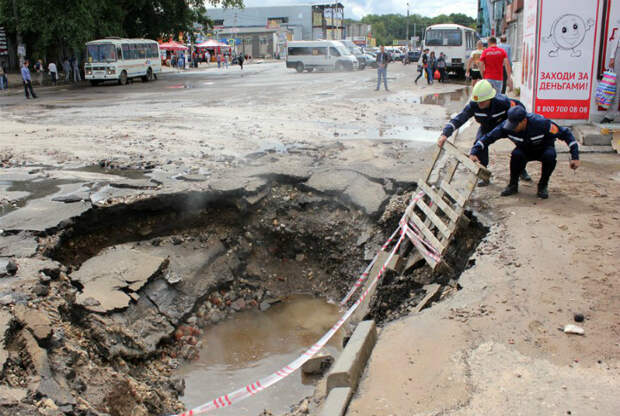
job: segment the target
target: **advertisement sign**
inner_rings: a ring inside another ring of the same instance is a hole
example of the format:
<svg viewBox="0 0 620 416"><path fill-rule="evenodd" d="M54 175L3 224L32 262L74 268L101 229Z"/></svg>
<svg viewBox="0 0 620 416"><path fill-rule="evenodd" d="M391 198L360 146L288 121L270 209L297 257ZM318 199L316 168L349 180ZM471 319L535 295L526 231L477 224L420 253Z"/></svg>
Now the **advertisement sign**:
<svg viewBox="0 0 620 416"><path fill-rule="evenodd" d="M4 55L8 55L8 49L7 38L6 33L3 27L0 27L0 56Z"/></svg>
<svg viewBox="0 0 620 416"><path fill-rule="evenodd" d="M537 57L534 111L546 117L560 119L589 119L592 80L594 73L595 46L599 8L599 0L582 0L578 2L567 2L563 0L540 0L538 40L536 51Z"/></svg>
<svg viewBox="0 0 620 416"><path fill-rule="evenodd" d="M536 69L535 51L537 43L538 12L538 0L525 0L525 6L523 10L524 22L522 51L521 64L522 62L521 75L520 99L525 105L528 111L532 112L534 103L534 84Z"/></svg>

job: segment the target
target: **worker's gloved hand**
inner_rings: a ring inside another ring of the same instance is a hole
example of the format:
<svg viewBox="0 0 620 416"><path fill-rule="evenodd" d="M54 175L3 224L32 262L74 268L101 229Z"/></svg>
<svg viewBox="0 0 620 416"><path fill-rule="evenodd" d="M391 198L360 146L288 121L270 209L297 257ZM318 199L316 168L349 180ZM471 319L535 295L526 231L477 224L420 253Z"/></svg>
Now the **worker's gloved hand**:
<svg viewBox="0 0 620 416"><path fill-rule="evenodd" d="M475 155L469 155L469 158L473 161L477 163L481 163L480 162L479 158Z"/></svg>
<svg viewBox="0 0 620 416"><path fill-rule="evenodd" d="M446 140L447 140L447 136L443 135L441 135L438 139L438 146L441 147L442 147Z"/></svg>
<svg viewBox="0 0 620 416"><path fill-rule="evenodd" d="M576 170L580 165L580 160L570 160L569 164L571 169Z"/></svg>

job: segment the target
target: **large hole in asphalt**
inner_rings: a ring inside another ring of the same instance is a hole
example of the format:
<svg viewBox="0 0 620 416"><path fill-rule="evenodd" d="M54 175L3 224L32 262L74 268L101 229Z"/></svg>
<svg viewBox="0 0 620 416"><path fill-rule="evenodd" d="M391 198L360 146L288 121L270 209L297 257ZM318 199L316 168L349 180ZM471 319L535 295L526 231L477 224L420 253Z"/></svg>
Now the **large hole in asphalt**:
<svg viewBox="0 0 620 416"><path fill-rule="evenodd" d="M97 367L111 366L118 372L129 375L150 389L147 401L136 394L123 394L128 385L112 379L99 395L112 416L131 414L137 405L145 407L149 414L166 414L185 405L196 405L249 383L281 367L314 342L336 321L340 313L333 303L342 297L396 226L412 185L400 188L379 222L329 196L313 194L288 183L276 183L251 195L218 196L197 192L157 196L130 204L89 210L47 240L45 254L65 265L75 291L62 315L81 331L76 335ZM446 257L455 273L435 274L421 261L398 273L389 270L383 278L368 316L382 324L410 313L424 295L424 285L435 281L445 285L444 294L456 289L458 276L487 230L470 215L466 225L461 227ZM281 413L309 394L308 381L294 374L284 388L258 398L258 407L249 404L234 408L234 414L256 414L266 407ZM78 366L67 380L70 390L85 392L93 375ZM342 338L337 338L329 351L337 355ZM64 350L56 353L60 356L72 354Z"/></svg>

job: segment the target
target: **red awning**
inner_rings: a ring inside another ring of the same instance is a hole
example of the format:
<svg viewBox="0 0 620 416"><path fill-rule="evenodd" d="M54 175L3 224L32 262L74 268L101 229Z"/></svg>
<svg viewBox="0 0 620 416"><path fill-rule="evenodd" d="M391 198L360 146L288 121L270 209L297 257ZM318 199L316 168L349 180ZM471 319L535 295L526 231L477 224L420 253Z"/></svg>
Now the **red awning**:
<svg viewBox="0 0 620 416"><path fill-rule="evenodd" d="M181 50L187 50L188 48L182 44L174 41L170 41L163 43L159 44L160 49L176 51Z"/></svg>

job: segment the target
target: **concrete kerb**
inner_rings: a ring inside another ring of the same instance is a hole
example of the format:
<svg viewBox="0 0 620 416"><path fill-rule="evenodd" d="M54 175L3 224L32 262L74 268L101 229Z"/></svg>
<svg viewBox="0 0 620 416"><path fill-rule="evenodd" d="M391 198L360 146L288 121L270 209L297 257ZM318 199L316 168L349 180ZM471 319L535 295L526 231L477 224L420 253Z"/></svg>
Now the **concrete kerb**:
<svg viewBox="0 0 620 416"><path fill-rule="evenodd" d="M376 325L374 320L362 321L356 328L343 351L328 375L327 380L327 398L322 406L321 416L342 416L345 414L351 398L359 383L360 378L377 340L377 334Z"/></svg>
<svg viewBox="0 0 620 416"><path fill-rule="evenodd" d="M327 378L327 392L330 393L332 389L340 387L348 387L354 390L358 387L359 380L372 351L377 340L377 334L376 325L373 320L368 320L360 323L356 328L343 351L335 363Z"/></svg>
<svg viewBox="0 0 620 416"><path fill-rule="evenodd" d="M322 416L344 416L346 412L348 405L353 393L353 389L346 387L339 387L333 389L328 396L323 405L322 410L320 414Z"/></svg>

